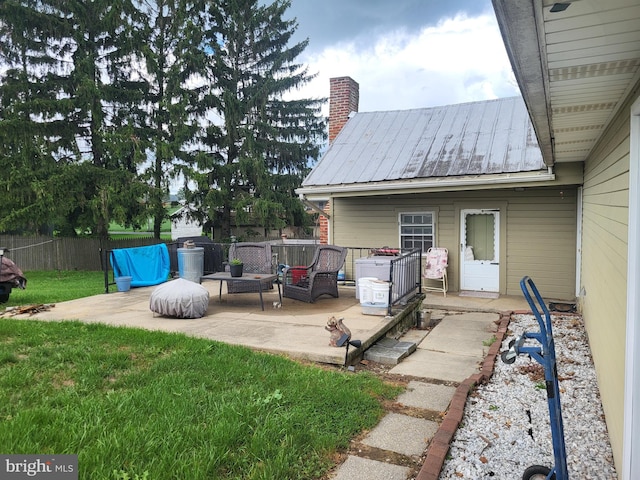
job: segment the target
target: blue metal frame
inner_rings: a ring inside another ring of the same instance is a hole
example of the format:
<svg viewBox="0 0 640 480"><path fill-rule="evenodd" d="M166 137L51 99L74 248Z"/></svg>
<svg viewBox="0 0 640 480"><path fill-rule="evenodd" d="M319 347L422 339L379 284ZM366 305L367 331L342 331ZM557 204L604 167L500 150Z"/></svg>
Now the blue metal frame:
<svg viewBox="0 0 640 480"><path fill-rule="evenodd" d="M519 354L528 354L544 368L546 386L555 465L550 470L547 479L568 480L568 476L564 435L557 370L555 349L550 314L532 279L526 276L520 282L521 290L538 322L540 328L540 332L525 332L520 336L510 342L509 349L501 354L502 360L506 363L513 363ZM541 346L529 346L524 344L528 338L537 341ZM531 295L535 296L535 303Z"/></svg>

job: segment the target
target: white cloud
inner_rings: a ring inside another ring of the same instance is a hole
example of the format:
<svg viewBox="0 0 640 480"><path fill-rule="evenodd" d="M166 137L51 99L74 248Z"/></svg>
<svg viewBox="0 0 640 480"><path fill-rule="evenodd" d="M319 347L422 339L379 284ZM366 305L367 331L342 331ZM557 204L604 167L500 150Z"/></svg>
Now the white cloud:
<svg viewBox="0 0 640 480"><path fill-rule="evenodd" d="M360 84L360 111L407 109L461 103L517 95L518 91L494 15L485 14L477 17L458 16L445 19L435 26L423 28L418 34L409 34L404 30L398 30L370 39L369 44L362 38L346 43L329 46L317 54L300 59L308 66L311 73L317 72L318 76L303 89L296 93L295 97L327 97L329 93L329 78L340 76L350 76Z"/></svg>

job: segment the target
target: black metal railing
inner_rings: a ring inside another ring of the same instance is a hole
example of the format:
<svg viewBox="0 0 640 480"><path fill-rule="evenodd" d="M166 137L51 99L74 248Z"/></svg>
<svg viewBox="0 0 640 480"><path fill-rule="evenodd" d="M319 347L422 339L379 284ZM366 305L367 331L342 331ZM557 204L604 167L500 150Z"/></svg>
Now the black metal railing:
<svg viewBox="0 0 640 480"><path fill-rule="evenodd" d="M390 263L391 287L389 295L389 301L388 314L391 315L391 307L401 303L408 298L420 292L421 288L421 268L422 250L418 248L408 251L404 251L396 258L392 259Z"/></svg>

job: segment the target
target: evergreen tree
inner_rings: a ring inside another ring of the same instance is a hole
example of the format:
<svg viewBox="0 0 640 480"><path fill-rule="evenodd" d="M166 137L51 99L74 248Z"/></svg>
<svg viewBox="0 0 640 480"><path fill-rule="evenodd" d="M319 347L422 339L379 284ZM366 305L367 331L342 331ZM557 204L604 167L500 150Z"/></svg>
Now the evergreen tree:
<svg viewBox="0 0 640 480"><path fill-rule="evenodd" d="M0 210L8 209L0 224L1 229L18 228L32 230L42 223L54 223L63 234L74 235L79 230L105 238L110 219L133 222L140 212L141 184L135 181L136 164L142 160L131 127L121 114L122 107L140 98L139 86L128 80L133 49L131 17L136 12L128 0L98 0L91 2L71 0L12 0L0 3L0 31L3 47L0 51L2 63L8 66L0 86L0 99L4 108L0 114L0 136L3 140L0 155L6 164L12 166L10 175L4 179L8 200Z"/></svg>
<svg viewBox="0 0 640 480"><path fill-rule="evenodd" d="M150 160L141 178L149 183L149 201L154 221L154 236L159 239L161 223L168 216L162 202L169 192L169 182L177 173L176 166L192 164L195 138L200 129L199 120L202 115L202 96L205 62L206 58L202 48L203 16L203 3L196 0L155 0L143 2L140 9L146 19L145 39L141 51L144 67L140 73L147 83L145 102L148 114L142 136L150 140L144 144L148 150Z"/></svg>
<svg viewBox="0 0 640 480"><path fill-rule="evenodd" d="M146 159L135 134L135 126L130 114L142 98L142 83L131 81L131 65L138 47L135 26L140 24L139 13L130 0L56 0L59 21L63 26L58 32L57 44L60 58L71 58L72 68L65 83L61 102L67 97L70 109L66 115L73 127L77 148L75 165L65 178L75 180L67 194L75 202L69 216L69 230L81 229L106 240L110 220L118 220L124 223L135 223L142 213L139 199L144 193L144 185L136 181L137 165Z"/></svg>
<svg viewBox="0 0 640 480"><path fill-rule="evenodd" d="M186 176L198 186L195 190L185 183L188 200L200 206L203 213L221 227L223 237L231 236L232 212L236 214L236 224L252 220L268 229L279 229L288 224L303 224L306 217L294 192L308 171L308 162L319 155L318 142L324 138L325 125L319 114L323 99L286 100L284 96L308 82L313 77L295 60L307 46L308 40L289 47L289 42L297 26L296 20L286 20L282 17L291 3L287 0L277 0L267 6L256 0L221 0L209 9L209 24L205 40L211 90L204 103L211 111L207 118L221 119L209 123L202 141L207 148L199 157L196 168L189 170Z"/></svg>
<svg viewBox="0 0 640 480"><path fill-rule="evenodd" d="M58 63L51 49L47 48L46 38L59 26L54 18L37 9L36 1L7 1L0 4L0 64L5 67L0 81L0 160L3 172L0 176L0 231L16 231L30 233L46 230L53 219L64 213L50 184L59 172L58 165L65 162L64 153L70 143L68 130L58 115L58 97L60 92L61 78L52 71Z"/></svg>

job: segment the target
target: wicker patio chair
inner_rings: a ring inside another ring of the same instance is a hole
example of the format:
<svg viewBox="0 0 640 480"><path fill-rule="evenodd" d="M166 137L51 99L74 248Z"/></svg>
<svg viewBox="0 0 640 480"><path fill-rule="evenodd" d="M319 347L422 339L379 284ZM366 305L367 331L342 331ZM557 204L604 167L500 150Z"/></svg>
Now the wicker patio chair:
<svg viewBox="0 0 640 480"><path fill-rule="evenodd" d="M347 255L347 249L342 247L327 245L322 245L317 248L311 265L303 267L289 267L284 269L283 274L284 283L282 296L312 303L321 295L327 294L336 298L339 297L337 283L338 272L343 265Z"/></svg>
<svg viewBox="0 0 640 480"><path fill-rule="evenodd" d="M231 244L229 251L229 260L237 258L243 261L243 274L260 273L265 274L269 274L273 273L271 244L267 243L254 243L243 242ZM228 293L241 293L258 291L258 285L254 282L248 282L240 280L236 280L227 282ZM262 290L273 289L273 282L268 280L262 283ZM228 264L225 269L229 269Z"/></svg>

